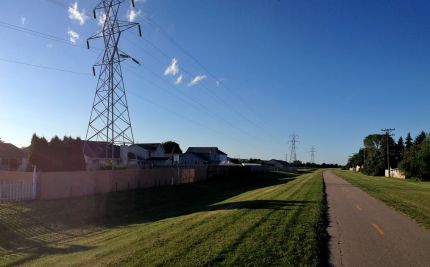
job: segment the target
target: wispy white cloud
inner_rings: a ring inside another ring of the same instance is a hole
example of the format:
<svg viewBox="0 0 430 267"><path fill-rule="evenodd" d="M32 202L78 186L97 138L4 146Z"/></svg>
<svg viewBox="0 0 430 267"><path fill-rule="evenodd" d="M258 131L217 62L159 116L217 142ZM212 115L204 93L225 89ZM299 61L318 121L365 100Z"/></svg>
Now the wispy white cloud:
<svg viewBox="0 0 430 267"><path fill-rule="evenodd" d="M26 21L26 17L25 16L21 16L21 24L24 25L25 25Z"/></svg>
<svg viewBox="0 0 430 267"><path fill-rule="evenodd" d="M140 8L137 12L134 8L130 7L130 8L127 12L127 17L129 21L129 22L133 22L135 21L137 17L141 15L141 11Z"/></svg>
<svg viewBox="0 0 430 267"><path fill-rule="evenodd" d="M80 25L84 25L86 21L88 18L85 13L85 9L82 9L80 12L78 8L78 3L76 0L68 9L69 17L71 20L75 20L79 22Z"/></svg>
<svg viewBox="0 0 430 267"><path fill-rule="evenodd" d="M106 14L101 12L100 12L97 17L97 23L99 26L103 26L106 20Z"/></svg>
<svg viewBox="0 0 430 267"><path fill-rule="evenodd" d="M177 61L176 58L173 58L170 65L165 69L164 74L165 76L170 75L174 76L178 74L179 72L179 66Z"/></svg>
<svg viewBox="0 0 430 267"><path fill-rule="evenodd" d="M197 76L193 79L192 79L188 85L189 87L192 86L196 85L197 84L201 81L206 79L206 75L199 75Z"/></svg>
<svg viewBox="0 0 430 267"><path fill-rule="evenodd" d="M177 78L175 82L176 86L177 85L181 83L183 79L183 75L181 73Z"/></svg>
<svg viewBox="0 0 430 267"><path fill-rule="evenodd" d="M50 49L53 48L53 44L52 43L48 43L46 46L46 48Z"/></svg>
<svg viewBox="0 0 430 267"><path fill-rule="evenodd" d="M76 43L79 38L79 34L76 32L72 30L70 30L66 33L68 33L70 42L74 44L76 44Z"/></svg>

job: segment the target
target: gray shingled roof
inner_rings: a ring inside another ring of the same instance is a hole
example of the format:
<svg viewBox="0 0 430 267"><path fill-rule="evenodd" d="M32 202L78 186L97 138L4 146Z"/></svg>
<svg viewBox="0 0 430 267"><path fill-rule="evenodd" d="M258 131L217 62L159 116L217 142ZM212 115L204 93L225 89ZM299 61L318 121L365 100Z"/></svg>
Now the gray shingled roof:
<svg viewBox="0 0 430 267"><path fill-rule="evenodd" d="M161 143L144 143L140 144L135 144L147 150L151 151L155 151L157 148L157 147L161 145Z"/></svg>
<svg viewBox="0 0 430 267"><path fill-rule="evenodd" d="M21 159L25 157L26 157L26 153L12 144L8 143L0 143L0 156L1 158L16 159Z"/></svg>
<svg viewBox="0 0 430 267"><path fill-rule="evenodd" d="M189 147L186 152L188 153L201 154L216 154L227 155L227 154L221 151L216 147Z"/></svg>

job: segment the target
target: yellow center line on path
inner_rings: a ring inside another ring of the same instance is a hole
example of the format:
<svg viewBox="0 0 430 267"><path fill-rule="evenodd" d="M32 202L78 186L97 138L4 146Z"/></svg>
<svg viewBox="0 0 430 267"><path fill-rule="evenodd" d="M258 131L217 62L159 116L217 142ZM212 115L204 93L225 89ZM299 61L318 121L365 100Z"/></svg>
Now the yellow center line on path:
<svg viewBox="0 0 430 267"><path fill-rule="evenodd" d="M385 233L384 232L380 227L381 226L376 225L378 224L373 223L372 225L378 232L382 237Z"/></svg>
<svg viewBox="0 0 430 267"><path fill-rule="evenodd" d="M362 208L357 204L356 203L356 208L360 211L362 211Z"/></svg>

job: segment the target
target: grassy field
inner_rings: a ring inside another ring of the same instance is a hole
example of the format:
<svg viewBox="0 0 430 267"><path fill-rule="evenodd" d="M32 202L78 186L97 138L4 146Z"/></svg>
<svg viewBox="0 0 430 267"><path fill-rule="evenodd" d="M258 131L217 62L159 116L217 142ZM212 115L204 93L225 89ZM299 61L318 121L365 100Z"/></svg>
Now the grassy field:
<svg viewBox="0 0 430 267"><path fill-rule="evenodd" d="M273 173L245 181L207 181L170 187L165 187L56 201L41 201L0 205L0 265L30 265L41 266L64 265L79 265L180 266L221 265L261 265L316 266L324 264L325 212L325 199L321 171L310 173L293 174Z"/></svg>
<svg viewBox="0 0 430 267"><path fill-rule="evenodd" d="M343 178L352 184L359 187L374 197L379 199L395 209L404 213L416 221L424 227L430 230L430 182L421 182L405 180L401 180L393 178L367 176L360 173L354 173L350 171L340 170L335 170L334 173Z"/></svg>

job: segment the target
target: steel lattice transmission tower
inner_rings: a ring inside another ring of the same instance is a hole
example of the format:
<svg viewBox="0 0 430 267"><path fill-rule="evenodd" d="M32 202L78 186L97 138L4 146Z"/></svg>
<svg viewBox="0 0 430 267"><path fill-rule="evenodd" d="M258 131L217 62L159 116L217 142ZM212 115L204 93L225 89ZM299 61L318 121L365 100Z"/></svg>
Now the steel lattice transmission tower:
<svg viewBox="0 0 430 267"><path fill-rule="evenodd" d="M291 135L290 136L290 141L289 139L290 149L290 162L292 163L296 161L297 160L296 153L296 143L300 142L298 140L299 135L293 134Z"/></svg>
<svg viewBox="0 0 430 267"><path fill-rule="evenodd" d="M311 155L311 162L309 163L314 164L315 164L315 154L316 152L315 147L312 147L310 151Z"/></svg>
<svg viewBox="0 0 430 267"><path fill-rule="evenodd" d="M96 67L98 70L98 81L90 118L87 130L84 151L88 141L98 141L106 143L106 158L111 158L113 168L114 150L114 146L120 144L133 144L134 140L131 122L128 107L126 93L124 85L121 62L128 59L132 59L135 63L139 64L138 61L120 50L118 46L122 32L137 26L141 36L141 29L139 23L124 21L119 20L119 13L121 5L125 0L101 0L93 10L94 17L95 19L97 14L104 19L103 27L86 41L89 50L89 41L96 39L103 39L104 47L103 55L99 62L93 66L93 74L96 75ZM134 0L131 5L134 7Z"/></svg>

